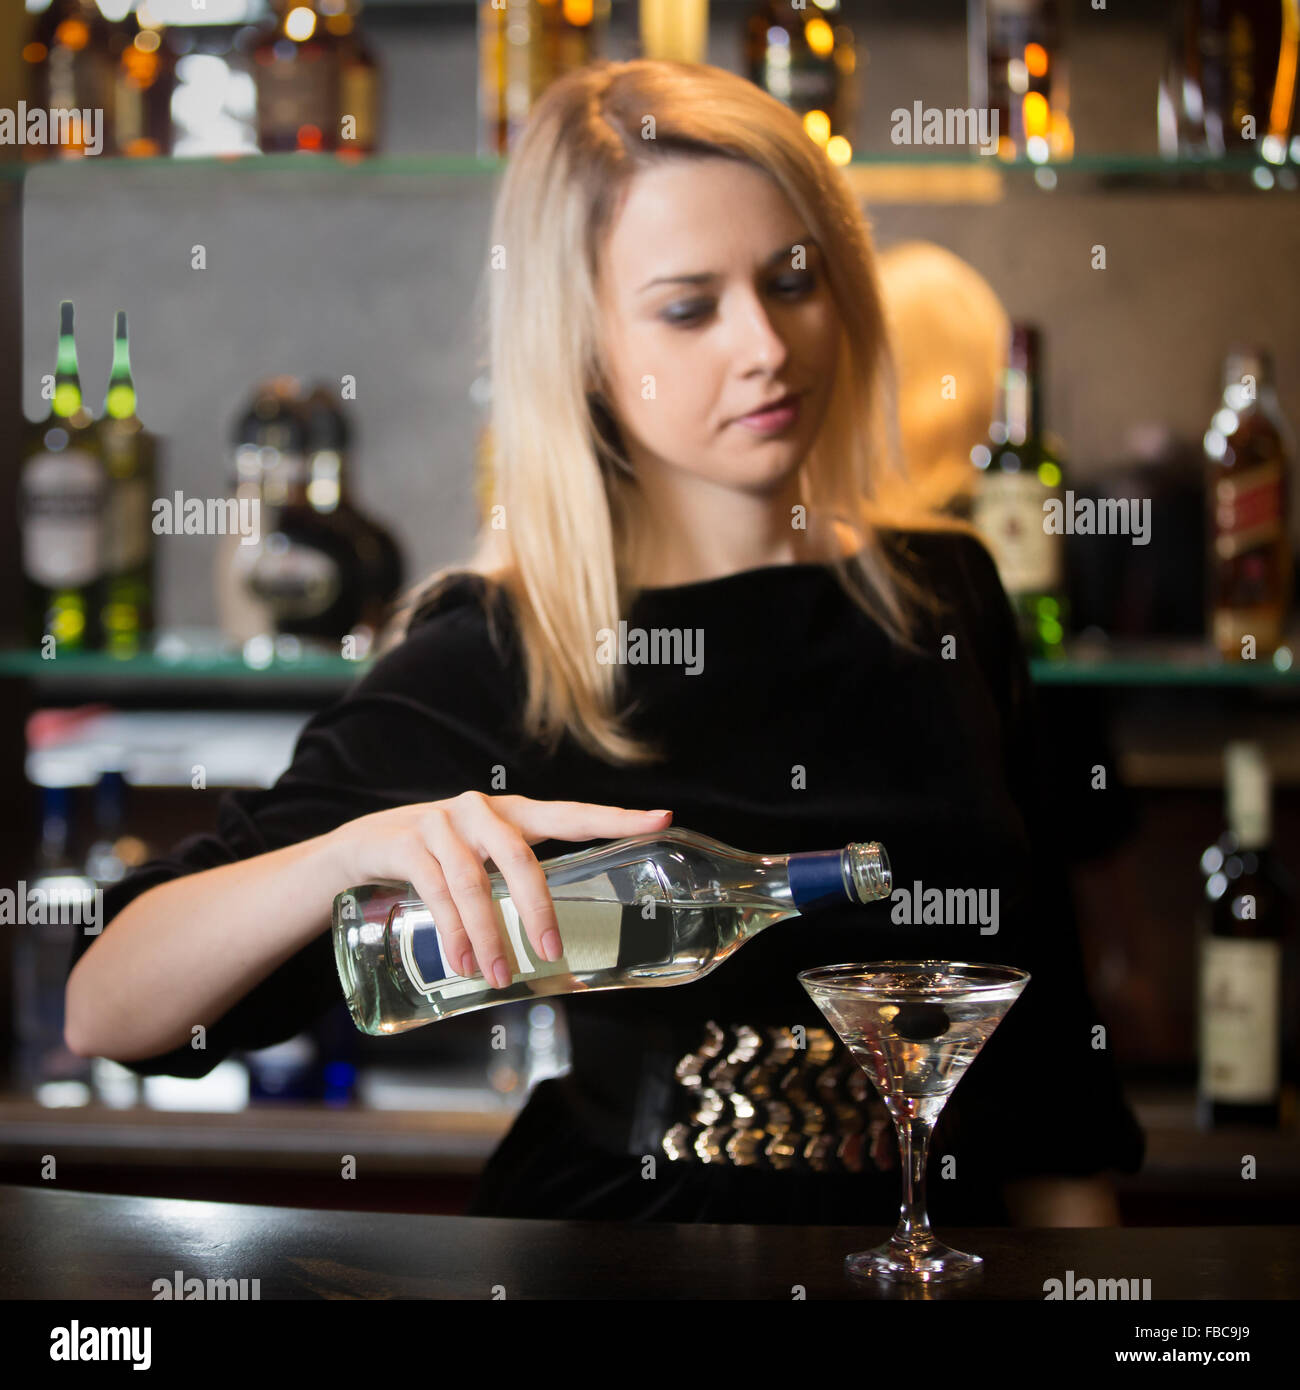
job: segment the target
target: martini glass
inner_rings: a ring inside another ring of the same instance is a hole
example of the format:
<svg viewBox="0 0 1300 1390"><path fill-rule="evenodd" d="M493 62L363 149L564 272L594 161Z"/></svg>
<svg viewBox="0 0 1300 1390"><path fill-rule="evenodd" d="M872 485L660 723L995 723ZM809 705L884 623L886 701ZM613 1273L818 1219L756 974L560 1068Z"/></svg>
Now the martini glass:
<svg viewBox="0 0 1300 1390"><path fill-rule="evenodd" d="M925 1183L930 1135L949 1095L1030 978L1026 971L1001 965L938 961L888 961L868 964L833 965L799 972L799 981L861 1065L893 1117L898 1137L903 1174L903 1197L897 1229L887 1244L845 1256L846 1271L854 1277L928 1284L967 1278L982 1269L982 1257L953 1249L938 1241L931 1231L926 1210Z"/></svg>

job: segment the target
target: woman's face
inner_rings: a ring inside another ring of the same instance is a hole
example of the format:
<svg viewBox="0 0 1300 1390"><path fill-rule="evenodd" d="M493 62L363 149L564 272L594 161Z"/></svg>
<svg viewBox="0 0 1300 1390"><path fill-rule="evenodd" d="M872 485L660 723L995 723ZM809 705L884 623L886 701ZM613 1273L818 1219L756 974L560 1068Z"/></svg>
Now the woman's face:
<svg viewBox="0 0 1300 1390"><path fill-rule="evenodd" d="M772 494L795 475L818 431L833 386L840 325L825 275L822 253L776 184L755 168L728 159L670 159L635 176L613 225L602 263L603 361L609 384L608 398L635 472L643 479L662 470L753 493ZM762 434L736 422L763 404L792 392L802 393L795 423L778 433Z"/></svg>

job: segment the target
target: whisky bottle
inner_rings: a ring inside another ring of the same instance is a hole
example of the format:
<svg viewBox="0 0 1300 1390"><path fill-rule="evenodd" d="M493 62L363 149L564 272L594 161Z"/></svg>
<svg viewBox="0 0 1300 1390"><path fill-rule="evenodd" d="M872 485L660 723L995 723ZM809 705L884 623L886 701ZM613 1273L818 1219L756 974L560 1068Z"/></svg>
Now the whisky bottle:
<svg viewBox="0 0 1300 1390"><path fill-rule="evenodd" d="M1068 115L1068 69L1066 61L1066 9L1060 0L968 0L968 23L970 102L973 109L995 111L998 123L998 157L1009 160L1026 159L1034 163L1070 159L1073 154L1073 134Z"/></svg>
<svg viewBox="0 0 1300 1390"><path fill-rule="evenodd" d="M377 1035L397 1033L483 1007L541 996L588 990L685 984L709 974L759 931L792 917L848 903L867 903L890 895L893 880L886 852L878 842L851 844L841 850L773 855L742 852L694 831L675 826L543 861L563 948L560 959L549 963L535 951L501 873L487 874L511 979L507 987L495 988L479 973L463 977L446 957L433 916L408 883L373 883L352 888L335 897L332 930L336 965L352 1017L361 1031Z"/></svg>
<svg viewBox="0 0 1300 1390"><path fill-rule="evenodd" d="M25 594L24 607L27 641L38 647L48 635L55 640L55 653L93 648L99 644L99 610L102 579L101 515L105 493L105 481L92 418L83 401L76 354L72 302L63 300L60 307L60 332L51 412L41 424L30 428L19 480L19 514Z"/></svg>
<svg viewBox="0 0 1300 1390"><path fill-rule="evenodd" d="M555 55L549 43L542 0L478 0L477 15L478 81L478 126L477 153L480 158L502 158L514 150L534 103L556 74L550 65Z"/></svg>
<svg viewBox="0 0 1300 1390"><path fill-rule="evenodd" d="M382 98L381 71L377 58L360 25L360 0L333 0L338 8L332 9L322 2L325 30L336 39L339 71L338 106L338 148L340 152L357 156L373 155L380 147L380 123Z"/></svg>
<svg viewBox="0 0 1300 1390"><path fill-rule="evenodd" d="M1200 943L1200 1023L1198 1117L1203 1129L1239 1123L1279 1126L1283 1087L1295 1078L1286 1077L1289 1049L1284 1043L1283 988L1288 972L1285 951L1295 941L1289 929L1295 910L1294 884L1271 853L1270 775L1259 745L1232 741L1225 750L1228 834L1203 855L1203 867L1211 870L1205 884L1207 912Z"/></svg>
<svg viewBox="0 0 1300 1390"><path fill-rule="evenodd" d="M1047 528L1046 503L1060 500L1064 461L1057 441L1043 429L1041 405L1041 338L1037 328L1013 323L1007 366L1002 371L997 396L997 410L987 445L977 445L970 458L978 471L972 506L972 520L996 561L1000 579L1015 610L1023 642L1030 656L1055 659L1062 656L1069 611L1064 586L1064 535Z"/></svg>
<svg viewBox="0 0 1300 1390"><path fill-rule="evenodd" d="M827 0L814 6L795 5L791 0L755 0L746 23L742 70L750 81L791 108L801 118L808 136L825 148L835 164L847 164L851 159L857 83L854 37L850 27L832 22L840 16L839 0Z"/></svg>
<svg viewBox="0 0 1300 1390"><path fill-rule="evenodd" d="M333 151L339 147L339 43L322 22L319 5L306 0L270 0L275 14L258 32L250 50L251 69L256 88L258 140L262 152Z"/></svg>
<svg viewBox="0 0 1300 1390"><path fill-rule="evenodd" d="M54 0L36 17L22 53L25 66L29 109L45 112L60 109L78 113L78 119L69 121L65 132L46 131L44 142L24 142L23 155L26 160L82 158L88 155L110 156L116 148L114 113L114 71L110 27L95 0ZM80 120L80 112L93 112L102 123L97 132Z"/></svg>
<svg viewBox="0 0 1300 1390"><path fill-rule="evenodd" d="M266 607L276 632L334 645L361 620L364 607L364 572L353 537L338 515L318 512L309 501L304 422L297 404L296 382L284 378L272 380L254 407L261 420L261 539L246 562L243 581L253 598Z"/></svg>
<svg viewBox="0 0 1300 1390"><path fill-rule="evenodd" d="M113 26L110 43L114 70L113 82L115 153L126 158L153 158L171 156L173 147L171 105L176 86L176 58L168 42L166 31L144 4Z"/></svg>
<svg viewBox="0 0 1300 1390"><path fill-rule="evenodd" d="M351 434L346 418L333 393L323 384L317 385L301 404L308 477L307 499L317 512L333 515L354 541L362 573L363 592L362 619L375 634L382 624L389 603L403 583L404 566L400 550L390 531L359 510L351 500L347 485L352 455Z"/></svg>
<svg viewBox="0 0 1300 1390"><path fill-rule="evenodd" d="M1290 474L1295 458L1294 437L1280 407L1274 387L1271 355L1263 349L1233 351L1225 360L1223 398L1202 441L1207 463L1209 626L1222 657L1237 661L1271 655L1281 643L1292 596L1293 560L1289 530Z"/></svg>
<svg viewBox="0 0 1300 1390"><path fill-rule="evenodd" d="M97 427L108 492L103 512L103 591L101 611L102 643L110 654L125 656L136 654L154 626L155 537L152 528L152 509L157 487L157 438L145 429L137 413L137 398L130 364L126 312L118 310L116 317L113 359L103 413Z"/></svg>

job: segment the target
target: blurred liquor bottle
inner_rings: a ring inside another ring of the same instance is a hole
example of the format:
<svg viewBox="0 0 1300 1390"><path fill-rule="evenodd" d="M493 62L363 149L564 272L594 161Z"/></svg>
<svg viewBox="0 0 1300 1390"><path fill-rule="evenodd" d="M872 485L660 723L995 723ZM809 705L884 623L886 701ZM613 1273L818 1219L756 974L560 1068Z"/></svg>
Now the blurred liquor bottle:
<svg viewBox="0 0 1300 1390"><path fill-rule="evenodd" d="M640 0L638 12L641 57L646 58L699 64L707 61L709 19L709 0Z"/></svg>
<svg viewBox="0 0 1300 1390"><path fill-rule="evenodd" d="M103 413L96 427L106 476L107 495L102 517L104 569L101 621L103 647L112 655L135 655L154 630L154 601L156 544L152 526L152 506L157 493L157 438L145 429L137 413L137 397L130 364L126 312L118 310L116 317L113 360Z"/></svg>
<svg viewBox="0 0 1300 1390"><path fill-rule="evenodd" d="M360 21L361 0L318 0L325 29L336 40L339 71L336 122L339 153L356 156L374 155L381 147L382 71L376 54L366 37Z"/></svg>
<svg viewBox="0 0 1300 1390"><path fill-rule="evenodd" d="M1157 88L1157 131L1159 152L1170 159L1211 153L1207 141L1204 101L1208 90L1203 75L1203 56L1201 36L1201 0L1177 0L1171 5L1165 65Z"/></svg>
<svg viewBox="0 0 1300 1390"><path fill-rule="evenodd" d="M1295 884L1271 851L1271 777L1260 746L1237 740L1224 750L1228 831L1202 855L1206 906L1201 926L1199 977L1199 1050L1198 1118L1203 1129L1245 1123L1278 1128L1284 1107L1293 1109L1295 1049Z"/></svg>
<svg viewBox="0 0 1300 1390"><path fill-rule="evenodd" d="M1271 354L1263 348L1233 350L1225 360L1223 398L1203 439L1207 466L1209 626L1215 643L1224 658L1237 661L1272 655L1283 639L1293 592L1293 554L1289 525L1295 444L1293 433L1280 408L1274 386Z"/></svg>
<svg viewBox="0 0 1300 1390"><path fill-rule="evenodd" d="M74 936L97 924L95 884L84 874L73 844L73 787L40 789L40 844L32 873L22 883L21 912L17 897L13 970L16 1082L26 1092L46 1085L89 1080L91 1062L70 1052L63 1040L65 991Z"/></svg>
<svg viewBox="0 0 1300 1390"><path fill-rule="evenodd" d="M307 498L313 508L324 515L333 515L353 539L363 574L362 620L372 638L378 634L389 604L402 584L404 567L400 550L390 531L355 507L348 488L354 456L351 429L334 392L320 382L302 403L308 476Z"/></svg>
<svg viewBox="0 0 1300 1390"><path fill-rule="evenodd" d="M1188 23L1195 31L1199 77L1199 101L1203 116L1205 150L1212 155L1257 153L1261 158L1277 163L1285 159L1293 128L1296 99L1297 56L1300 51L1300 0L1186 0L1194 12Z"/></svg>
<svg viewBox="0 0 1300 1390"><path fill-rule="evenodd" d="M19 512L24 580L24 613L27 642L40 647L48 636L54 638L53 654L97 647L100 641L99 618L103 566L101 520L105 494L105 478L94 421L83 402L78 370L72 302L60 303L60 328L50 414L39 425L27 426L19 477Z"/></svg>
<svg viewBox="0 0 1300 1390"><path fill-rule="evenodd" d="M84 875L102 888L120 880L129 872L146 862L150 856L149 848L143 840L126 832L126 783L121 770L111 769L102 772L94 794L93 810L94 818L93 838L85 858Z"/></svg>
<svg viewBox="0 0 1300 1390"><path fill-rule="evenodd" d="M116 147L114 112L115 63L111 45L111 28L95 0L52 0L48 7L35 17L22 54L26 70L27 103L29 109L96 113L102 122L100 155L111 155ZM43 142L23 143L23 158L29 162L53 158L80 158L92 153L92 131L79 120L69 123L61 139L51 130Z"/></svg>
<svg viewBox="0 0 1300 1390"><path fill-rule="evenodd" d="M841 17L839 0L818 0L817 6L797 6L790 0L755 0L746 22L742 70L749 80L791 108L800 117L809 136L825 148L833 163L846 164L852 159L852 141L857 99L857 58L853 34L848 25L833 23Z"/></svg>
<svg viewBox="0 0 1300 1390"><path fill-rule="evenodd" d="M263 633L290 635L332 649L362 620L366 604L366 575L358 545L345 516L318 510L310 501L306 422L299 406L299 384L291 377L276 377L262 385L239 427L240 453L255 456L260 483L260 533L255 545L226 545L225 556L230 569L230 586L245 598L244 620L257 619ZM227 629L239 641L260 633ZM253 466L241 464L238 472L251 471Z"/></svg>
<svg viewBox="0 0 1300 1390"><path fill-rule="evenodd" d="M249 55L252 74L256 85L258 144L262 152L335 151L339 146L340 72L340 42L325 24L319 0L269 0L274 13L255 33Z"/></svg>
<svg viewBox="0 0 1300 1390"><path fill-rule="evenodd" d="M1074 144L1069 115L1066 8L1062 0L968 0L968 70L971 106L996 112L998 123L998 156L1006 160L1027 159L1037 163L1071 159Z"/></svg>
<svg viewBox="0 0 1300 1390"><path fill-rule="evenodd" d="M479 124L477 152L480 157L493 158L507 156L516 146L534 103L554 80L605 55L610 7L609 0L478 0L478 98Z"/></svg>
<svg viewBox="0 0 1300 1390"><path fill-rule="evenodd" d="M137 8L111 27L109 43L114 63L114 97L115 153L120 156L143 158L170 156L172 149L171 101L176 87L176 60L161 22L154 17L146 0L141 0Z"/></svg>
<svg viewBox="0 0 1300 1390"><path fill-rule="evenodd" d="M1064 534L1048 529L1045 504L1053 500L1062 507L1064 460L1058 441L1045 430L1041 405L1042 362L1041 333L1029 324L1013 323L1008 357L997 393L997 409L988 444L976 446L971 458L978 472L971 517L997 563L999 575L1014 608L1027 652L1033 657L1056 658L1063 656L1068 614L1064 567Z"/></svg>
<svg viewBox="0 0 1300 1390"><path fill-rule="evenodd" d="M233 434L233 471L229 481L235 515L234 524L218 537L214 571L218 622L225 639L240 646L251 639L273 634L274 626L269 607L254 595L246 580L263 536L262 497L263 459L281 443L275 429L275 416L279 408L275 396L259 392L239 418Z"/></svg>

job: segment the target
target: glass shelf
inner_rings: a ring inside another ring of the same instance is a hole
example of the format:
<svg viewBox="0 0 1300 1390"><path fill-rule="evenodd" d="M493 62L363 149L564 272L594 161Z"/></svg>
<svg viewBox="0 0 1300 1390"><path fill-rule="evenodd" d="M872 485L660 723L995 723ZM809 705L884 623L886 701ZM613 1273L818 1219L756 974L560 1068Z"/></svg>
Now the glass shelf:
<svg viewBox="0 0 1300 1390"><path fill-rule="evenodd" d="M906 179L905 191L919 200L987 201L1000 197L1007 188L1039 187L1081 192L1108 190L1205 192L1266 190L1295 192L1300 186L1300 165L1291 160L1277 165L1248 154L1219 158L1169 160L1156 154L1112 153L1079 156L1066 162L1038 164L1028 160L1006 161L971 154L959 157L887 152L863 152L847 166L851 183L862 192L888 197L888 179ZM328 178L494 176L506 166L505 158L481 158L471 154L421 152L367 157L331 154L239 154L185 158L98 158L72 161L0 162L0 179L14 181L40 171L53 178L124 177L138 172L183 178L189 173L210 176L215 169L239 177L270 173L324 176Z"/></svg>
<svg viewBox="0 0 1300 1390"><path fill-rule="evenodd" d="M46 685L143 685L190 684L197 680L248 683L290 680L297 684L345 687L373 665L373 658L350 660L338 655L306 652L295 658L272 657L265 662L249 662L240 651L210 650L188 651L175 655L153 652L123 658L100 652L71 653L49 660L34 650L0 649L0 677L33 678Z"/></svg>
<svg viewBox="0 0 1300 1390"><path fill-rule="evenodd" d="M0 650L0 678L32 678L45 685L75 688L77 684L162 686L214 680L227 683L291 682L342 689L370 669L374 658L350 660L337 655L306 652L294 659L272 658L265 664L250 664L239 651L199 650L170 655L151 653L124 659L93 651L47 660L34 650ZM1224 662L1214 650L1195 640L1179 639L1076 643L1063 659L1030 661L1032 676L1039 685L1179 686L1198 687L1273 686L1300 688L1300 665L1289 659L1300 644L1298 637L1275 658L1262 658L1256 662Z"/></svg>

